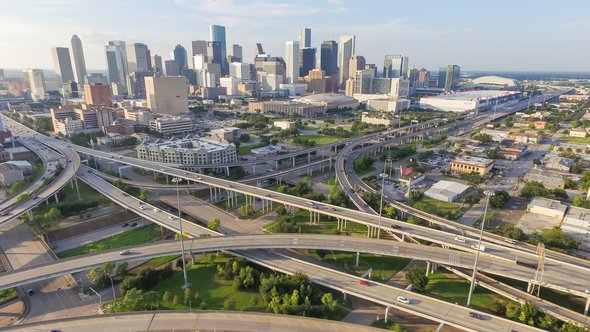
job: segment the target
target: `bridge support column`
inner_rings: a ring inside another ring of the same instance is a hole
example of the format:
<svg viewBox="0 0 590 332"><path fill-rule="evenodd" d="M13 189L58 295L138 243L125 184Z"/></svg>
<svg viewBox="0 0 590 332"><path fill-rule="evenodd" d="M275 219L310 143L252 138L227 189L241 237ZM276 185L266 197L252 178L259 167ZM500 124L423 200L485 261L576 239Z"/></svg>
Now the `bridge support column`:
<svg viewBox="0 0 590 332"><path fill-rule="evenodd" d="M435 332L439 332L442 331L445 325L444 322L441 322L437 328Z"/></svg>
<svg viewBox="0 0 590 332"><path fill-rule="evenodd" d="M295 157L296 156L292 157L292 166L294 169L295 165Z"/></svg>
<svg viewBox="0 0 590 332"><path fill-rule="evenodd" d="M401 238L401 242L405 242L405 234L402 234Z"/></svg>
<svg viewBox="0 0 590 332"><path fill-rule="evenodd" d="M168 174L164 175L166 176L166 183L168 186L169 182L169 179Z"/></svg>
<svg viewBox="0 0 590 332"><path fill-rule="evenodd" d="M527 285L527 293L531 293L531 292L533 288L533 284L530 282L528 282Z"/></svg>
<svg viewBox="0 0 590 332"><path fill-rule="evenodd" d="M360 251L359 253L357 250L356 255L355 267L358 267L359 265L360 255Z"/></svg>
<svg viewBox="0 0 590 332"><path fill-rule="evenodd" d="M426 269L425 275L428 276L430 274L431 270L431 263L430 261L426 261L427 264Z"/></svg>
<svg viewBox="0 0 590 332"><path fill-rule="evenodd" d="M46 205L49 205L49 201L47 198L45 201Z"/></svg>
<svg viewBox="0 0 590 332"><path fill-rule="evenodd" d="M388 317L390 308L388 305L385 309L385 313L384 318L385 323L389 322L388 321Z"/></svg>
<svg viewBox="0 0 590 332"><path fill-rule="evenodd" d="M253 172L252 170L253 175L256 175L256 164L253 164L252 166Z"/></svg>
<svg viewBox="0 0 590 332"><path fill-rule="evenodd" d="M229 211L230 207L230 202L231 192L229 191L227 191L226 198L226 210Z"/></svg>
<svg viewBox="0 0 590 332"><path fill-rule="evenodd" d="M78 183L77 180L77 176L76 178L75 176L73 180L77 194L78 200L82 200L81 199Z"/></svg>
<svg viewBox="0 0 590 332"><path fill-rule="evenodd" d="M229 166L226 166L226 175L229 176L230 175Z"/></svg>
<svg viewBox="0 0 590 332"><path fill-rule="evenodd" d="M312 225L313 211L310 211L309 214L309 224Z"/></svg>
<svg viewBox="0 0 590 332"><path fill-rule="evenodd" d="M311 152L308 152L308 163L312 162L311 161Z"/></svg>
<svg viewBox="0 0 590 332"><path fill-rule="evenodd" d="M57 204L58 203L59 203L58 193L55 193L54 196Z"/></svg>
<svg viewBox="0 0 590 332"><path fill-rule="evenodd" d="M347 298L347 294L345 293L343 293L343 299L345 302Z"/></svg>
<svg viewBox="0 0 590 332"><path fill-rule="evenodd" d="M590 298L587 298L587 299L584 310L584 316L587 316L590 308Z"/></svg>
<svg viewBox="0 0 590 332"><path fill-rule="evenodd" d="M279 166L279 162L277 159L275 162L275 171L278 170Z"/></svg>
<svg viewBox="0 0 590 332"><path fill-rule="evenodd" d="M33 214L31 208L30 210L29 208L28 213L29 220L32 220L33 218Z"/></svg>

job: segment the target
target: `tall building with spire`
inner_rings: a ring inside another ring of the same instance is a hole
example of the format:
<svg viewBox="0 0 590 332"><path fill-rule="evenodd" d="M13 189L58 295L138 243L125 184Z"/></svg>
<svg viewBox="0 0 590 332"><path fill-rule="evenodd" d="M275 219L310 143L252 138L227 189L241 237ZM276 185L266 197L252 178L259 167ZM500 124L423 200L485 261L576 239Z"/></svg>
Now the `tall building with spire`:
<svg viewBox="0 0 590 332"><path fill-rule="evenodd" d="M72 68L72 64L70 56L69 49L64 47L55 47L51 49L55 72L58 79L59 83L65 83L75 81L73 72Z"/></svg>
<svg viewBox="0 0 590 332"><path fill-rule="evenodd" d="M86 81L87 71L84 55L82 43L79 37L75 33L71 39L71 49L73 64L73 68L76 81L79 85L83 85Z"/></svg>

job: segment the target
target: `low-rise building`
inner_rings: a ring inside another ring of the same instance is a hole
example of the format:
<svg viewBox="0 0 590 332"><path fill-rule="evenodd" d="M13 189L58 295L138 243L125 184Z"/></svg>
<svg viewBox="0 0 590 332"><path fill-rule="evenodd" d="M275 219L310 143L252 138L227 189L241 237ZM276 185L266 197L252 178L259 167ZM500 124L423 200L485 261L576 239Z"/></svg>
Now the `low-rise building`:
<svg viewBox="0 0 590 332"><path fill-rule="evenodd" d="M33 156L33 153L25 147L21 146L20 147L6 148L5 149L6 152L8 152L10 160L24 160L29 158Z"/></svg>
<svg viewBox="0 0 590 332"><path fill-rule="evenodd" d="M453 202L460 198L469 188L470 186L459 183L445 180L441 180L436 183L429 189L423 194L426 196L435 199L447 202Z"/></svg>
<svg viewBox="0 0 590 332"><path fill-rule="evenodd" d="M134 129L132 125L115 124L117 125L106 126L102 129L104 129L104 133L108 135L111 134L126 135L130 135L134 133Z"/></svg>
<svg viewBox="0 0 590 332"><path fill-rule="evenodd" d="M297 128L297 125L295 121L275 121L273 124L273 126L279 128L283 130L292 130Z"/></svg>
<svg viewBox="0 0 590 332"><path fill-rule="evenodd" d="M17 167L23 171L24 172L31 172L33 169L33 165L29 162L25 160L11 160L13 161L8 161L5 163L10 164L11 164Z"/></svg>
<svg viewBox="0 0 590 332"><path fill-rule="evenodd" d="M225 127L223 128L215 129L210 131L210 133L214 140L221 141L219 142L226 141L234 141L239 139L240 135L240 129L235 127Z"/></svg>
<svg viewBox="0 0 590 332"><path fill-rule="evenodd" d="M565 172L569 172L574 163L574 160L568 158L560 157L554 154L548 153L545 157L543 164L546 169L555 170Z"/></svg>
<svg viewBox="0 0 590 332"><path fill-rule="evenodd" d="M265 101L261 102L249 102L249 111L252 112L260 111L263 113L267 113L271 112L284 114L291 115L299 115L303 117L316 117L321 114L323 114L326 110L324 106L318 106L311 104L292 101Z"/></svg>
<svg viewBox="0 0 590 332"><path fill-rule="evenodd" d="M489 159L470 156L463 155L458 157L450 163L451 170L457 173L470 173L475 172L484 175L488 174L491 170L494 164L494 160Z"/></svg>
<svg viewBox="0 0 590 332"><path fill-rule="evenodd" d="M409 109L410 105L410 99L401 98L399 99L371 99L367 100L367 109L371 111L384 112L394 113Z"/></svg>
<svg viewBox="0 0 590 332"><path fill-rule="evenodd" d="M383 113L375 113L363 112L361 117L361 121L368 124L373 125L378 125L391 126L395 125L399 123L399 119L392 115Z"/></svg>
<svg viewBox="0 0 590 332"><path fill-rule="evenodd" d="M564 218L567 209L567 205L560 202L561 201L546 198L542 197L534 197L528 205L527 208L527 212L533 213L552 218L554 218L560 221Z"/></svg>
<svg viewBox="0 0 590 332"><path fill-rule="evenodd" d="M575 137L584 138L588 136L588 131L584 128L574 128L569 131L569 136L571 137Z"/></svg>
<svg viewBox="0 0 590 332"><path fill-rule="evenodd" d="M149 127L150 129L163 134L177 134L188 133L192 132L193 127L192 120L186 117L162 117L149 121Z"/></svg>
<svg viewBox="0 0 590 332"><path fill-rule="evenodd" d="M235 145L231 143L219 142L202 138L186 138L182 139L162 141L159 140L153 143L144 142L139 144L136 149L138 159L181 165L195 165L196 166L206 164L212 165L219 164L237 162L237 157Z"/></svg>
<svg viewBox="0 0 590 332"><path fill-rule="evenodd" d="M525 182L538 182L542 183L546 188L553 189L559 188L564 190L565 184L563 178L563 174L558 172L543 169L535 167L527 172L524 176Z"/></svg>
<svg viewBox="0 0 590 332"><path fill-rule="evenodd" d="M281 149L279 147L270 145L254 149L251 150L251 154L256 158L254 159L260 159L273 156L276 156Z"/></svg>
<svg viewBox="0 0 590 332"><path fill-rule="evenodd" d="M66 119L61 119L55 120L53 124L54 126L54 131L56 134L60 134L64 136L69 136L80 132L84 130L84 126L81 120L69 118L64 118Z"/></svg>
<svg viewBox="0 0 590 332"><path fill-rule="evenodd" d="M506 146L500 146L497 155L501 158L509 160L516 160L520 158L527 150L527 146L523 145L519 145L513 144L514 145Z"/></svg>
<svg viewBox="0 0 590 332"><path fill-rule="evenodd" d="M13 183L17 181L24 181L23 171L13 164L8 163L4 163L0 164L0 184L7 187Z"/></svg>
<svg viewBox="0 0 590 332"><path fill-rule="evenodd" d="M570 206L561 225L561 229L570 237L576 240L581 243L583 249L587 249L590 245L590 210L580 207Z"/></svg>

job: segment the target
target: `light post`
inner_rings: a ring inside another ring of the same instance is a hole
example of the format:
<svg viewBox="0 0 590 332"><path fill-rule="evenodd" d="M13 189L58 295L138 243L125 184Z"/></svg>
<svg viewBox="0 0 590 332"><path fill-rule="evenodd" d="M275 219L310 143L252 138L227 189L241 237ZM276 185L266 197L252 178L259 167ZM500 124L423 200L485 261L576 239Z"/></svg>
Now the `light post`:
<svg viewBox="0 0 590 332"><path fill-rule="evenodd" d="M383 173L382 173L379 175L382 179L381 193L380 204L379 214L378 225L378 229L377 238L380 239L381 226L382 212L383 204L384 188L385 184L385 180L388 176L387 174Z"/></svg>
<svg viewBox="0 0 590 332"><path fill-rule="evenodd" d="M470 285L468 297L467 302L467 306L469 307L472 295L475 285L475 281L480 250L481 250L481 244L483 232L484 227L487 215L487 211L489 203L490 196L494 194L491 191L487 190L483 192L487 197L483 218L481 225L479 237L478 242L476 249L476 254L473 271Z"/></svg>
<svg viewBox="0 0 590 332"><path fill-rule="evenodd" d="M185 289L191 286L188 281L186 266L185 254L184 251L183 230L181 214L179 194L179 183L182 179L176 177L172 179L172 182L176 183L177 199L177 205L180 235L181 253L183 271L184 283L183 288Z"/></svg>
<svg viewBox="0 0 590 332"><path fill-rule="evenodd" d="M113 302L116 303L116 294L114 286L114 283L112 278L110 274L110 273L107 272L106 274L109 278L111 282L113 297Z"/></svg>
<svg viewBox="0 0 590 332"><path fill-rule="evenodd" d="M91 287L89 289L91 290L98 296L99 300L99 305L101 309L102 307L102 299L101 295L97 292Z"/></svg>
<svg viewBox="0 0 590 332"><path fill-rule="evenodd" d="M392 175L393 161L391 158L387 158L385 161L385 165L386 167L389 163L389 175L388 175L391 179Z"/></svg>

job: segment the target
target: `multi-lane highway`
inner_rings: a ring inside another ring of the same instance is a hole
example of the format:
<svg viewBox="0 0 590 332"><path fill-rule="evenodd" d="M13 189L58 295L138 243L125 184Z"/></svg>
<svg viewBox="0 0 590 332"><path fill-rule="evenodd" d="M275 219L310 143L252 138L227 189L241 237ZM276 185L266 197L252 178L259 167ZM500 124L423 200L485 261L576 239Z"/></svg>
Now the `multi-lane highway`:
<svg viewBox="0 0 590 332"><path fill-rule="evenodd" d="M22 325L5 328L4 331L22 332L41 331L57 331L68 332L91 331L96 332L100 331L119 332L142 331L224 331L247 332L257 331L262 332L316 332L320 331L331 332L378 332L384 330L370 327L321 319L295 316L250 312L212 311L152 311L121 314L112 314L96 316L88 316Z"/></svg>

